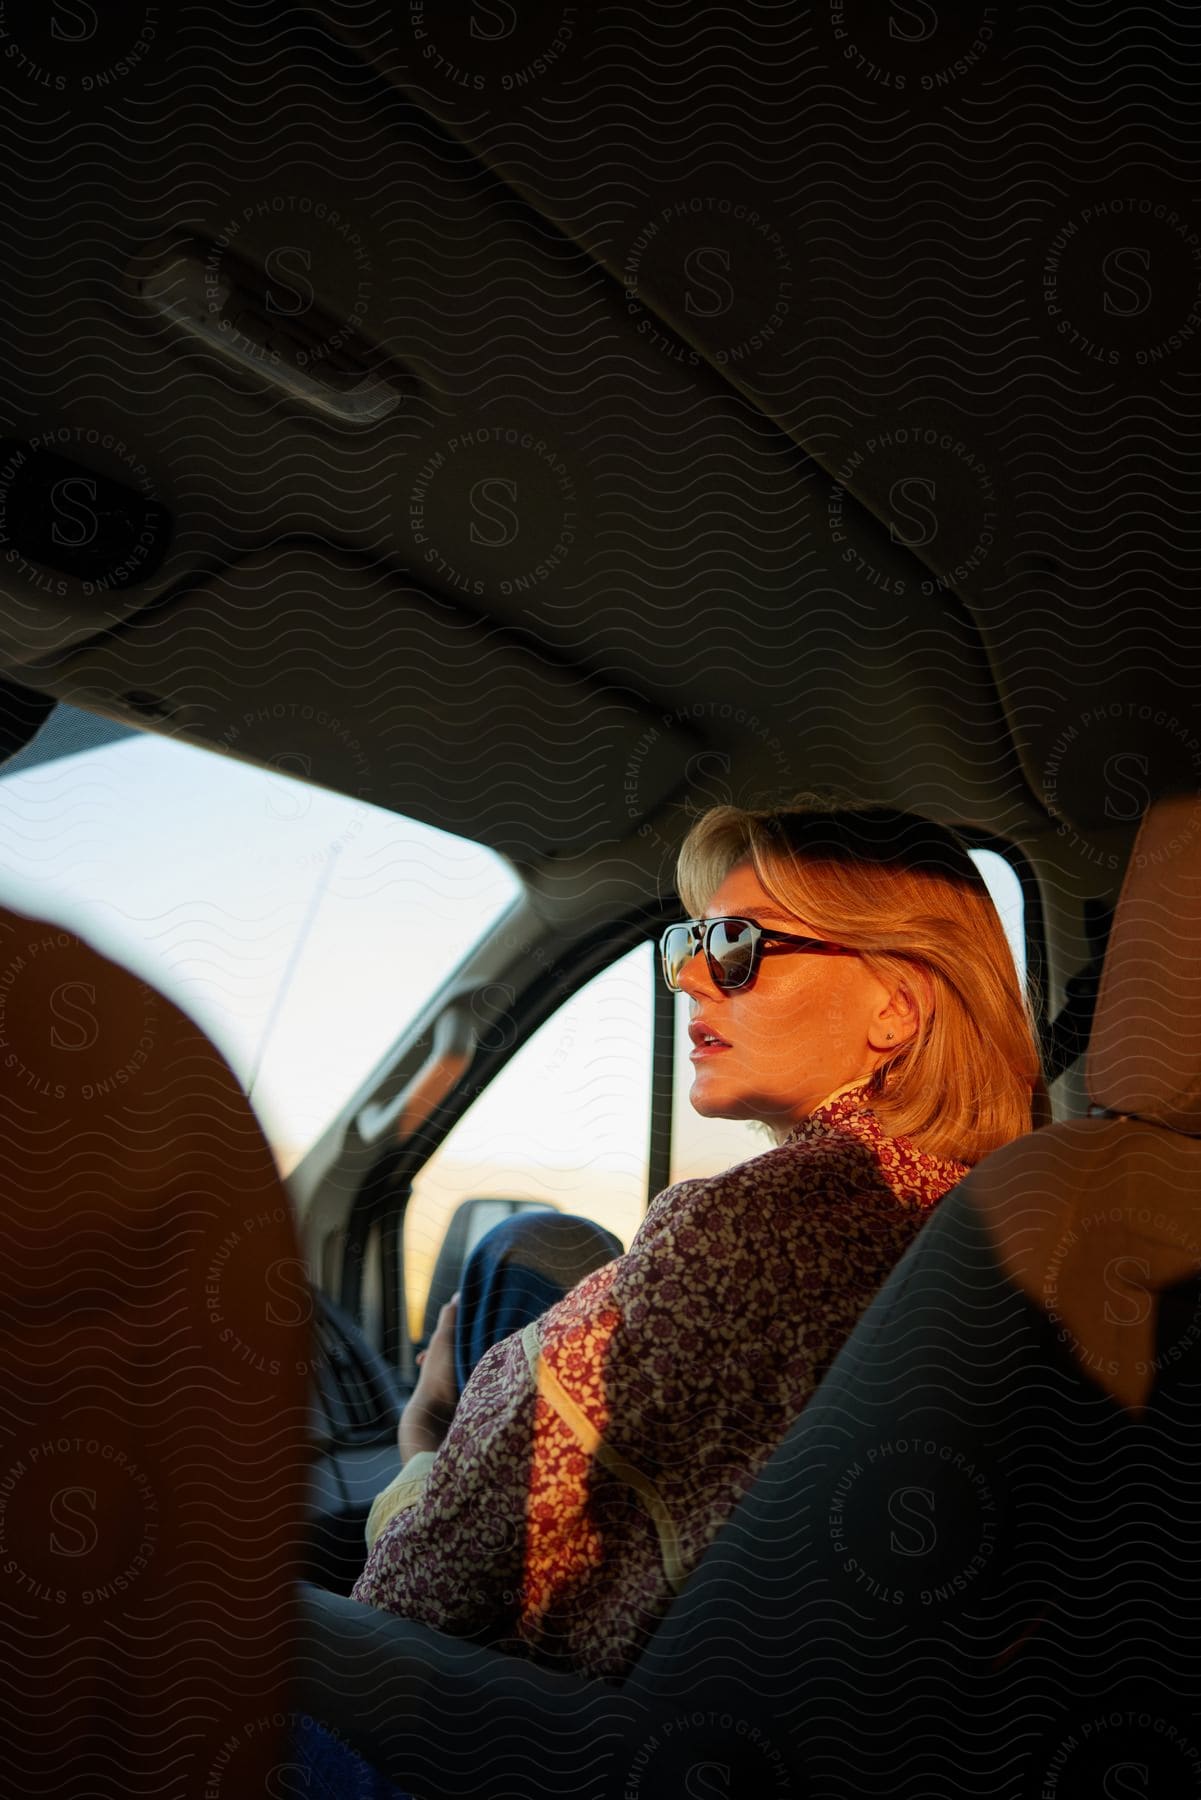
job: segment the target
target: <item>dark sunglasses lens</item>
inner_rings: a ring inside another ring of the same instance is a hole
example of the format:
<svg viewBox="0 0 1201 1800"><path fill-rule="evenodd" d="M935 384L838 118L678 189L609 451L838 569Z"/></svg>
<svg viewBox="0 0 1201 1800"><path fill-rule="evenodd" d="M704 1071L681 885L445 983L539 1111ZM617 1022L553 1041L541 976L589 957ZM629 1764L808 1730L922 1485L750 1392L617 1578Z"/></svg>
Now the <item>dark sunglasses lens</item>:
<svg viewBox="0 0 1201 1800"><path fill-rule="evenodd" d="M745 924L737 921L723 921L713 926L710 942L710 953L719 986L728 987L743 985L749 978L753 967L754 951L753 935Z"/></svg>

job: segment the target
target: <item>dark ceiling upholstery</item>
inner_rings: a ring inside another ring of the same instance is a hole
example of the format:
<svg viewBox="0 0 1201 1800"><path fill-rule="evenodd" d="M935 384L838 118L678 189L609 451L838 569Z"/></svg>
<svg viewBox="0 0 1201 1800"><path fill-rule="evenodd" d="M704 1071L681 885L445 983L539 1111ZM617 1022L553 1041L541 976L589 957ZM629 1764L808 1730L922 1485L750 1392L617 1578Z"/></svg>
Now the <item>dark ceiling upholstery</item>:
<svg viewBox="0 0 1201 1800"><path fill-rule="evenodd" d="M190 8L149 38L140 7L116 7L75 62L31 12L24 64L10 62L14 184L21 223L5 275L14 319L0 461L0 668L28 687L242 754L248 691L280 709L248 752L267 761L303 751L313 778L538 859L552 840L617 844L669 798L750 797L829 782L1014 835L1130 824L1148 793L1201 777L1200 624L1191 598L1201 236L1188 108L1200 22L1188 8L929 6L464 6L326 0L312 8ZM526 730L531 791L560 795L538 829L508 801L487 729L464 739L461 699L472 692ZM540 726L538 660L638 729L574 747ZM296 734L296 709L369 693L357 762L332 729ZM432 708L456 737L455 779L431 786L410 747ZM526 655L498 669L489 634L517 634ZM357 611L347 562L372 572L371 607Z"/></svg>
<svg viewBox="0 0 1201 1800"><path fill-rule="evenodd" d="M1201 216L1195 203L1198 16L1173 5L1151 26L1144 8L842 5L613 9L587 20L571 6L525 7L481 93L441 59L473 69L470 24L438 21L417 33L403 13L326 0L326 18L613 275L640 330L661 322L777 424L967 603L990 659L1030 785L1045 803L1083 824L1116 816L1095 746L1102 739L1153 787L1201 778L1201 616L1192 593L1190 486L1195 464L1201 348Z"/></svg>

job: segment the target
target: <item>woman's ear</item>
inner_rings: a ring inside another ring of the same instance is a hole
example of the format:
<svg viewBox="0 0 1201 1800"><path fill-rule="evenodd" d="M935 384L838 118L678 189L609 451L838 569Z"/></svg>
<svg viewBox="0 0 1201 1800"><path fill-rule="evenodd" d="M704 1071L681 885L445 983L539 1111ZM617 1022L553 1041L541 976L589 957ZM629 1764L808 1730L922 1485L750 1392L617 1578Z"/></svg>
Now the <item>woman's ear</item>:
<svg viewBox="0 0 1201 1800"><path fill-rule="evenodd" d="M908 980L898 983L871 1021L868 1037L871 1048L887 1055L893 1053L916 1036L924 1014L928 1016L933 1004L933 989L923 971L914 970Z"/></svg>

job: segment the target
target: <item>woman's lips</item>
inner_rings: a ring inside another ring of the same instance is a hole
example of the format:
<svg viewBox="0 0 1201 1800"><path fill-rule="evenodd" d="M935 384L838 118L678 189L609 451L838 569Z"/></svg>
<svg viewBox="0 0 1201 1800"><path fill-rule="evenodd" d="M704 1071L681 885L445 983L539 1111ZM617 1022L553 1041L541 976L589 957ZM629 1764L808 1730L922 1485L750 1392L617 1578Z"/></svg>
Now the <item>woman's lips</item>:
<svg viewBox="0 0 1201 1800"><path fill-rule="evenodd" d="M698 1045L690 1052L689 1061L696 1062L707 1059L732 1047L725 1043L719 1041L711 1043Z"/></svg>
<svg viewBox="0 0 1201 1800"><path fill-rule="evenodd" d="M692 1021L689 1026L689 1034L694 1046L690 1055L690 1060L696 1062L732 1047L701 1021Z"/></svg>

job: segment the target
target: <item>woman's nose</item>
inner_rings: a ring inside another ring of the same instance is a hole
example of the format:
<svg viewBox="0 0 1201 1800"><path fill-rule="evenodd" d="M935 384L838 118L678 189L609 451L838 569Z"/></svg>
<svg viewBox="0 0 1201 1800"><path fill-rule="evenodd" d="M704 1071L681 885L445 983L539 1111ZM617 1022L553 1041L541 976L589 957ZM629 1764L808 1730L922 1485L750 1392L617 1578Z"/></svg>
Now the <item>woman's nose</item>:
<svg viewBox="0 0 1201 1800"><path fill-rule="evenodd" d="M699 946L677 976L679 989L691 997L700 997L711 998L720 991L714 982L703 950Z"/></svg>

